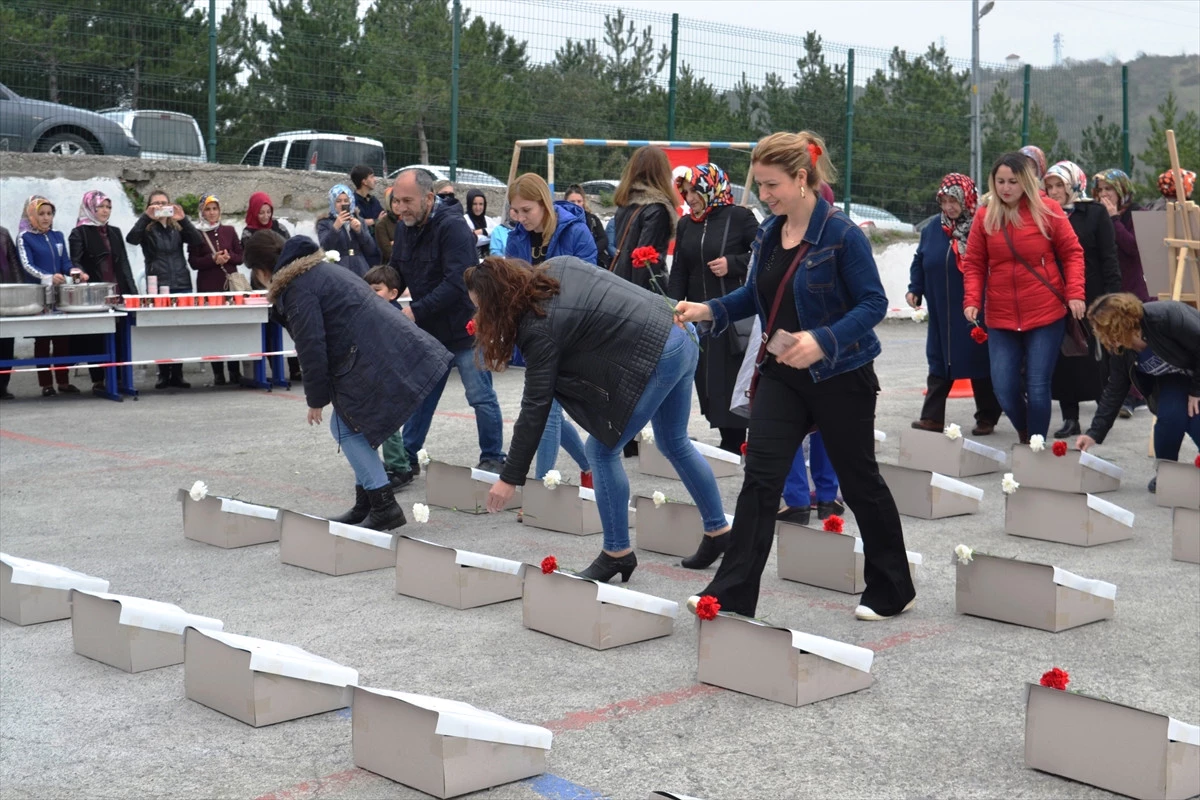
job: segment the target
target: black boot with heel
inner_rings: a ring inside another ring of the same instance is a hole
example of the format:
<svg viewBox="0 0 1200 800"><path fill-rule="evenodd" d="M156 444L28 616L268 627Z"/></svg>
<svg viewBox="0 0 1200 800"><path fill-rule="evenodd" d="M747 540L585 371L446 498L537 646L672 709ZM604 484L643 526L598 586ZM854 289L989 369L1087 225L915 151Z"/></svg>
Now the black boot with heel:
<svg viewBox="0 0 1200 800"><path fill-rule="evenodd" d="M627 582L638 563L635 551L620 557L613 557L602 551L589 567L578 574L580 577L607 583L619 573L623 582Z"/></svg>
<svg viewBox="0 0 1200 800"><path fill-rule="evenodd" d="M396 500L392 489L388 484L376 489L366 491L369 503L369 513L366 519L361 523L361 527L379 531L388 531L405 525L407 521L403 511Z"/></svg>
<svg viewBox="0 0 1200 800"><path fill-rule="evenodd" d="M329 518L328 521L351 525L357 525L366 520L371 510L371 504L366 490L360 485L355 485L356 497L355 504L352 509L341 515Z"/></svg>
<svg viewBox="0 0 1200 800"><path fill-rule="evenodd" d="M726 552L731 537L728 531L717 536L704 535L696 553L680 561L682 566L689 569L705 569L709 567Z"/></svg>

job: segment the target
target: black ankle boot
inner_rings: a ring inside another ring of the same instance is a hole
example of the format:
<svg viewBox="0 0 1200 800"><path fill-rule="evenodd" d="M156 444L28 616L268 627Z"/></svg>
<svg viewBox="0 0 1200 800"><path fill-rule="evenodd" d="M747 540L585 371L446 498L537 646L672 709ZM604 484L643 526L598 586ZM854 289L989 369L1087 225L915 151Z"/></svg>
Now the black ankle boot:
<svg viewBox="0 0 1200 800"><path fill-rule="evenodd" d="M627 582L638 563L636 553L632 552L619 558L615 558L602 551L589 567L577 575L581 577L606 583L619 573L623 582Z"/></svg>
<svg viewBox="0 0 1200 800"><path fill-rule="evenodd" d="M403 511L396 501L393 491L390 486L386 485L377 489L366 491L369 501L369 513L366 519L361 523L361 527L379 531L386 531L401 527L406 524L406 519Z"/></svg>
<svg viewBox="0 0 1200 800"><path fill-rule="evenodd" d="M1078 420L1072 419L1064 420L1062 425L1054 434L1054 439L1065 439L1074 436L1080 435L1081 429Z"/></svg>
<svg viewBox="0 0 1200 800"><path fill-rule="evenodd" d="M345 513L336 517L331 517L329 521L351 525L358 525L364 521L368 516L371 510L371 504L366 490L360 485L355 485L356 498L354 507Z"/></svg>
<svg viewBox="0 0 1200 800"><path fill-rule="evenodd" d="M776 513L776 520L799 525L808 525L811 517L811 507L806 506L801 508L790 507Z"/></svg>
<svg viewBox="0 0 1200 800"><path fill-rule="evenodd" d="M845 509L844 505L836 500L831 501L819 501L817 505L818 517L819 520L824 520L833 515L841 515L845 513Z"/></svg>
<svg viewBox="0 0 1200 800"><path fill-rule="evenodd" d="M682 566L689 569L705 569L709 567L727 551L731 534L727 531L717 536L704 535L696 553L680 561Z"/></svg>

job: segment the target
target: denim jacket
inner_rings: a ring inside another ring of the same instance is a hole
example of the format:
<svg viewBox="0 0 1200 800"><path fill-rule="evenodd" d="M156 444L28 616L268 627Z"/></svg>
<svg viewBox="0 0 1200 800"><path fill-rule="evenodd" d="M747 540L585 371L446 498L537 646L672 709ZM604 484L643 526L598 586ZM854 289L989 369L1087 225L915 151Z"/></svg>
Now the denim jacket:
<svg viewBox="0 0 1200 800"><path fill-rule="evenodd" d="M798 317L804 329L813 334L825 357L808 368L815 383L855 369L874 360L881 353L881 346L873 328L886 317L887 301L869 241L863 232L841 211L834 212L825 200L818 198L803 240L811 247L794 275L793 286ZM780 222L780 217L771 217L759 227L752 249L748 278L744 286L720 298L707 303L713 314L712 332L719 335L731 323L757 313L765 331L768 309L761 305L757 285L758 264L767 262L771 247L778 246L778 239L771 236Z"/></svg>

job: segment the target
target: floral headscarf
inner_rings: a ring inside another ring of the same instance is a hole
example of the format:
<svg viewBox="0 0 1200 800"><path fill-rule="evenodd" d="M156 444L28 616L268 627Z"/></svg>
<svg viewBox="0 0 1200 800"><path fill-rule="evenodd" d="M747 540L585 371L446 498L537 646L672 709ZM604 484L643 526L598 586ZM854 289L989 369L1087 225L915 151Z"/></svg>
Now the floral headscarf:
<svg viewBox="0 0 1200 800"><path fill-rule="evenodd" d="M357 204L355 198L355 192L346 185L340 183L335 185L329 190L328 197L329 201L330 215L335 217L337 216L336 203L338 197L342 194L347 194L349 201L349 211L352 215L356 212Z"/></svg>
<svg viewBox="0 0 1200 800"><path fill-rule="evenodd" d="M111 201L109 197L100 191L92 189L84 194L78 211L76 227L85 225L94 226L101 226L105 224L100 222L98 218L98 210L103 203Z"/></svg>
<svg viewBox="0 0 1200 800"><path fill-rule="evenodd" d="M55 210L54 204L43 196L37 195L31 195L25 202L23 214L18 227L18 232L40 232L35 226L32 221L36 215L41 206L48 205Z"/></svg>
<svg viewBox="0 0 1200 800"><path fill-rule="evenodd" d="M1131 205L1133 200L1133 185L1131 179L1123 170L1113 168L1093 175L1093 195L1097 195L1101 182L1109 184L1116 192L1118 196L1117 206L1119 211L1123 211Z"/></svg>
<svg viewBox="0 0 1200 800"><path fill-rule="evenodd" d="M219 198L214 194L210 192L201 195L197 208L198 212L198 220L195 226L200 230L205 231L217 229L221 224L219 220L216 225L209 224L204 218L203 213L206 206L210 203L215 203L220 208L222 204Z"/></svg>
<svg viewBox="0 0 1200 800"><path fill-rule="evenodd" d="M956 262L962 271L962 261L966 254L967 242L973 218L978 205L977 189L970 177L959 173L950 173L943 178L936 196L939 203L942 197L949 197L959 202L964 209L957 219L949 219L943 211L941 215L941 226L944 231L954 243Z"/></svg>
<svg viewBox="0 0 1200 800"><path fill-rule="evenodd" d="M1062 205L1063 210L1069 213L1073 211L1077 202L1090 200L1087 194L1087 177L1082 168L1073 162L1064 160L1056 163L1047 170L1043 180L1043 186L1046 178L1054 176L1064 181L1068 196L1067 202Z"/></svg>
<svg viewBox="0 0 1200 800"><path fill-rule="evenodd" d="M1040 181L1047 172L1047 158L1043 150L1036 146L1028 145L1021 148L1019 152L1033 160L1035 164L1035 170Z"/></svg>
<svg viewBox="0 0 1200 800"><path fill-rule="evenodd" d="M1163 196L1169 200L1177 200L1174 178L1174 174L1172 170L1168 170L1160 175L1158 179L1158 187ZM1185 199L1190 198L1194 189L1196 178L1196 173L1189 170L1181 170Z"/></svg>
<svg viewBox="0 0 1200 800"><path fill-rule="evenodd" d="M675 184L681 194L685 194L689 187L705 200L705 209L698 215L689 209L692 220L699 221L704 219L712 208L727 205L734 205L735 201L731 189L730 183L725 172L714 163L705 163L694 166L676 178Z"/></svg>

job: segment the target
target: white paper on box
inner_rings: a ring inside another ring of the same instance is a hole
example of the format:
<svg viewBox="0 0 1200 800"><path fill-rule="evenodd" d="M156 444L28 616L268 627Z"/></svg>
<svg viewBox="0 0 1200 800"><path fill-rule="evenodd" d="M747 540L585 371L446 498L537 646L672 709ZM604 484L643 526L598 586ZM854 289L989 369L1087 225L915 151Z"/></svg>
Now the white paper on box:
<svg viewBox="0 0 1200 800"><path fill-rule="evenodd" d="M578 496L583 500L592 502L596 501L595 493L593 488L580 487L578 491Z"/></svg>
<svg viewBox="0 0 1200 800"><path fill-rule="evenodd" d="M966 483L935 472L931 473L931 486L937 488L978 501L981 500L984 494L984 490Z"/></svg>
<svg viewBox="0 0 1200 800"><path fill-rule="evenodd" d="M401 692L363 687L358 687L364 691L396 699L439 714L435 733L440 735L537 748L547 750L551 748L553 733L548 729L538 726L515 722L496 714L482 710L463 702Z"/></svg>
<svg viewBox="0 0 1200 800"><path fill-rule="evenodd" d="M906 551L907 559L909 563L920 566L923 562L923 558L922 554L911 551ZM864 551L862 539L858 537L855 537L853 552L857 554L865 554Z"/></svg>
<svg viewBox="0 0 1200 800"><path fill-rule="evenodd" d="M330 521L328 530L331 535L356 541L385 549L392 549L394 541L392 534L370 530L361 527Z"/></svg>
<svg viewBox="0 0 1200 800"><path fill-rule="evenodd" d="M1094 495L1087 494L1087 507L1110 518L1127 527L1133 527L1135 517L1134 513L1115 504Z"/></svg>
<svg viewBox="0 0 1200 800"><path fill-rule="evenodd" d="M1085 467L1119 480L1123 478L1124 474L1124 470L1118 466L1086 452L1081 451L1079 457L1079 463L1081 467Z"/></svg>
<svg viewBox="0 0 1200 800"><path fill-rule="evenodd" d="M732 525L734 521L734 516L731 514L726 514L725 517L727 524Z"/></svg>
<svg viewBox="0 0 1200 800"><path fill-rule="evenodd" d="M341 687L358 684L358 671L308 652L296 646L220 631L194 629L199 633L236 649L251 653L250 670Z"/></svg>
<svg viewBox="0 0 1200 800"><path fill-rule="evenodd" d="M119 623L123 625L177 634L181 635L186 627L209 630L221 630L224 624L220 620L187 613L178 606L168 603L141 598L97 592L86 591L82 593L103 599L117 601L121 607Z"/></svg>
<svg viewBox="0 0 1200 800"><path fill-rule="evenodd" d="M0 561L9 565L12 570L12 583L61 590L78 589L91 592L107 592L110 586L109 581L81 573L56 565L15 557L0 552Z"/></svg>
<svg viewBox="0 0 1200 800"><path fill-rule="evenodd" d="M602 603L607 603L671 618L676 618L678 611L678 603L651 595L610 585L606 583L598 583L597 600Z"/></svg>
<svg viewBox="0 0 1200 800"><path fill-rule="evenodd" d="M515 575L519 575L522 567L522 562L461 550L455 550L455 561L456 565L478 568Z"/></svg>
<svg viewBox="0 0 1200 800"><path fill-rule="evenodd" d="M887 438L887 434L883 431L876 429L874 431L874 439L879 442L884 442Z"/></svg>
<svg viewBox="0 0 1200 800"><path fill-rule="evenodd" d="M822 637L789 629L792 635L792 645L795 649L810 653L863 672L870 673L874 652L868 649Z"/></svg>
<svg viewBox="0 0 1200 800"><path fill-rule="evenodd" d="M963 449L1002 464L1007 463L1007 454L1003 451L980 443L970 439L963 439L962 445Z"/></svg>
<svg viewBox="0 0 1200 800"><path fill-rule="evenodd" d="M1053 566L1053 583L1060 585L1102 598L1114 600L1117 588L1114 584L1099 580L1086 578Z"/></svg>
<svg viewBox="0 0 1200 800"><path fill-rule="evenodd" d="M1179 742L1196 746L1200 746L1200 726L1188 724L1168 717L1169 722L1168 727L1168 740Z"/></svg>
<svg viewBox="0 0 1200 800"><path fill-rule="evenodd" d="M276 520L278 515L278 509L269 507L251 504L237 500L221 497L221 511L224 512L271 520Z"/></svg>
<svg viewBox="0 0 1200 800"><path fill-rule="evenodd" d="M739 464L741 460L740 455L729 452L705 443L693 441L692 443L699 454L706 457L730 463Z"/></svg>
<svg viewBox="0 0 1200 800"><path fill-rule="evenodd" d="M493 485L499 481L499 475L496 473L490 472L475 468L471 468L471 478L474 480L484 482Z"/></svg>

